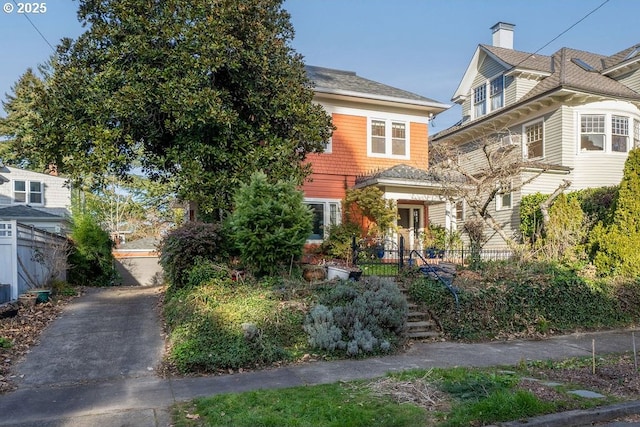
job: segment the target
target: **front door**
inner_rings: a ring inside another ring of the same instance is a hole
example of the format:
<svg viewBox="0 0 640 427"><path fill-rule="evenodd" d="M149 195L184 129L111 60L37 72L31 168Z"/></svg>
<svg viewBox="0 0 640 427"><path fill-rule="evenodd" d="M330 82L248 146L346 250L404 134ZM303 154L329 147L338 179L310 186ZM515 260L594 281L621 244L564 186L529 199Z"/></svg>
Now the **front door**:
<svg viewBox="0 0 640 427"><path fill-rule="evenodd" d="M423 230L424 206L416 205L398 205L398 220L397 218L398 232L399 236L403 236L405 241L405 249L413 250L416 249L421 249L420 244L420 234Z"/></svg>

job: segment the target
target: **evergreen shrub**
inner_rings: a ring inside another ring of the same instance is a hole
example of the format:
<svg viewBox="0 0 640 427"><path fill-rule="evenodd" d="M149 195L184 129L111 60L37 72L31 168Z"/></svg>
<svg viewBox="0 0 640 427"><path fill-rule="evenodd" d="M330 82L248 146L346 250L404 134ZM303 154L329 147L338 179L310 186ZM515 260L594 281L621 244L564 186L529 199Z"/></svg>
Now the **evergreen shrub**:
<svg viewBox="0 0 640 427"><path fill-rule="evenodd" d="M258 172L252 175L249 184L242 185L235 195L235 208L229 220L230 231L244 265L252 269L255 274L259 276L276 274L295 259L301 256L303 247L312 230L312 212L303 202L303 193L296 189L294 182L286 181L270 182L264 173Z"/></svg>
<svg viewBox="0 0 640 427"><path fill-rule="evenodd" d="M91 286L109 286L115 278L114 260L112 252L113 244L108 233L102 229L93 216L87 213L74 213L72 220L71 235L73 246L68 258L69 262L68 281L74 285Z"/></svg>
<svg viewBox="0 0 640 427"><path fill-rule="evenodd" d="M227 241L221 224L216 223L188 222L183 225L170 231L161 241L159 247L160 256L159 262L163 268L165 276L171 286L178 288L187 285L189 280L189 271L195 264L198 259L205 259L213 261L226 261L228 253L227 246Z"/></svg>
<svg viewBox="0 0 640 427"><path fill-rule="evenodd" d="M394 283L388 280L376 277L372 277L360 282L345 281L340 283L319 299L318 304L313 307L305 319L304 328L309 337L309 344L313 347L332 352L339 352L351 357L367 353L388 352L397 347L401 340L403 330L407 317L407 301Z"/></svg>

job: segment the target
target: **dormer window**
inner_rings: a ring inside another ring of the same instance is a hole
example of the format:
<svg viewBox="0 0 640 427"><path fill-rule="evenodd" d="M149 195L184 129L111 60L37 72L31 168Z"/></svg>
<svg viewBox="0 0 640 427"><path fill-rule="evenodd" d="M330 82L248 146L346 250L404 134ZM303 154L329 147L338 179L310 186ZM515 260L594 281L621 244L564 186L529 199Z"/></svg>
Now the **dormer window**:
<svg viewBox="0 0 640 427"><path fill-rule="evenodd" d="M490 88L491 110L493 111L503 107L504 103L503 91L504 87L504 80L502 75L490 81Z"/></svg>
<svg viewBox="0 0 640 427"><path fill-rule="evenodd" d="M486 88L484 84L479 86L474 89L474 117L478 117L482 116L486 114Z"/></svg>
<svg viewBox="0 0 640 427"><path fill-rule="evenodd" d="M473 97L473 106L474 118L480 117L488 113L504 107L504 76L500 74L500 76L493 78L474 88ZM487 93L489 93L489 98L487 103Z"/></svg>

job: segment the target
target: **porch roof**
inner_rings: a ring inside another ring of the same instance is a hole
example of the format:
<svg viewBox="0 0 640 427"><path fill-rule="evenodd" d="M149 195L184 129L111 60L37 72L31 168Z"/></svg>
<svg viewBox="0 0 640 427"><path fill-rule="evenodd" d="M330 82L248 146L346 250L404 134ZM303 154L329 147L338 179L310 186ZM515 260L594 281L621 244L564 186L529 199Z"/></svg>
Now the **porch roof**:
<svg viewBox="0 0 640 427"><path fill-rule="evenodd" d="M409 165L399 164L387 169L381 169L356 177L355 186L357 188L367 187L373 185L388 185L429 187L437 189L442 189L442 179L435 174L429 171L421 169Z"/></svg>

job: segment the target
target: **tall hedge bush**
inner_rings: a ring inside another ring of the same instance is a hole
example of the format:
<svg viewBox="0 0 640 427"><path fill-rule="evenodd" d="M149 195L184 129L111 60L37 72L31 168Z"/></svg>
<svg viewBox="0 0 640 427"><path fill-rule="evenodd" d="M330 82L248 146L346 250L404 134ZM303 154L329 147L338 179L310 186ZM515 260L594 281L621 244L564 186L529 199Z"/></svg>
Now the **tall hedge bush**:
<svg viewBox="0 0 640 427"><path fill-rule="evenodd" d="M164 270L165 278L171 286L178 288L184 286L188 283L188 272L196 263L197 259L206 259L212 261L226 261L228 253L228 246L227 239L221 224L217 223L189 222L170 231L162 240L159 246L160 257L159 261Z"/></svg>
<svg viewBox="0 0 640 427"><path fill-rule="evenodd" d="M252 175L249 183L241 186L234 196L235 207L229 222L231 234L245 266L251 269L258 276L275 274L294 259L300 257L305 242L312 230L312 212L303 202L303 193L296 189L294 182L286 181L270 182L264 173L258 172Z"/></svg>
<svg viewBox="0 0 640 427"><path fill-rule="evenodd" d="M599 229L597 235L593 238L595 249L594 263L601 274L612 275L618 275L634 277L640 276L640 147L630 151L624 167L623 176L614 204L612 225L604 229Z"/></svg>
<svg viewBox="0 0 640 427"><path fill-rule="evenodd" d="M74 212L72 219L71 239L73 243L73 247L69 257L69 264L68 281L74 284L89 286L104 286L112 284L115 277L114 260L112 253L113 243L107 231L101 228L93 216L87 213Z"/></svg>

